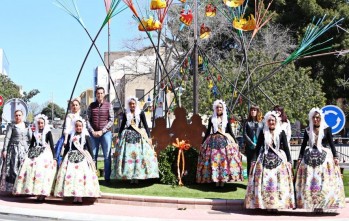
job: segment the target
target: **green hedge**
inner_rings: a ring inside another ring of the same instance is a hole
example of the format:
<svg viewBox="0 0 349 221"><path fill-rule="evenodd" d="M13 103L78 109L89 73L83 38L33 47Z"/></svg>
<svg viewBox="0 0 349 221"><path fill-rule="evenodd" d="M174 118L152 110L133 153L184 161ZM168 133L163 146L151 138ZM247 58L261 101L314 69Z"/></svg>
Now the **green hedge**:
<svg viewBox="0 0 349 221"><path fill-rule="evenodd" d="M177 164L178 148L171 145L164 150L160 153L158 160L159 161L160 183L171 185L178 185L177 170ZM185 184L190 184L195 183L196 177L196 172L198 157L198 152L193 147L188 150L184 151L185 161L185 172L182 178L182 182Z"/></svg>

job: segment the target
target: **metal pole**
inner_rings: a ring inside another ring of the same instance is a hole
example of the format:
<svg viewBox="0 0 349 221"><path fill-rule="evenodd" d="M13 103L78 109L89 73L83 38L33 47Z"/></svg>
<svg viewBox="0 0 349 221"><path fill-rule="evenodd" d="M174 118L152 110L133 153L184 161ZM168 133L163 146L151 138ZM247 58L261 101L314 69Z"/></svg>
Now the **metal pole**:
<svg viewBox="0 0 349 221"><path fill-rule="evenodd" d="M108 22L108 64L109 74L110 72L110 22ZM107 90L108 96L108 101L111 102L110 87L110 77L108 76Z"/></svg>
<svg viewBox="0 0 349 221"><path fill-rule="evenodd" d="M198 41L197 34L198 36L198 9L197 0L194 0L194 61L193 80L193 110L194 114L198 114L198 103L199 99L198 86Z"/></svg>
<svg viewBox="0 0 349 221"><path fill-rule="evenodd" d="M51 124L53 124L54 116L54 109L53 98L53 94L52 92L51 103L51 116L52 120L51 118Z"/></svg>

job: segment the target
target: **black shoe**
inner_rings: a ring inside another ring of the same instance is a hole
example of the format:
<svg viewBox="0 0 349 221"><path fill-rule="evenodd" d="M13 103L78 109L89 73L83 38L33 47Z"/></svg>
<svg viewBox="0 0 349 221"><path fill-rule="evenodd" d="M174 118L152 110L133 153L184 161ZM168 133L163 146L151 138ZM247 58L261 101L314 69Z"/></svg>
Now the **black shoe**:
<svg viewBox="0 0 349 221"><path fill-rule="evenodd" d="M108 186L112 185L111 184L111 183L110 179L106 179L105 181L105 185Z"/></svg>

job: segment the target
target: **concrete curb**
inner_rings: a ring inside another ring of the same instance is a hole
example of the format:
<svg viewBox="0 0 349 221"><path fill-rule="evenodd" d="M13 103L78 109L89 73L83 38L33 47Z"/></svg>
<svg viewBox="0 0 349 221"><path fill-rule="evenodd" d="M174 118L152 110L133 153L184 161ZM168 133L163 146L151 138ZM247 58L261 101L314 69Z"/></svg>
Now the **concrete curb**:
<svg viewBox="0 0 349 221"><path fill-rule="evenodd" d="M138 205L143 206L166 207L188 209L188 211L193 211L192 209L215 210L227 210L234 213L234 210L242 211L243 200L210 199L177 198L167 197L160 197L140 196L116 194L105 194L103 193L101 198L98 201L103 204L103 200L108 200L107 203L114 204L132 205L133 206ZM7 220L12 220L14 219L18 220L22 219L23 221L32 219L37 220L76 220L87 221L91 220L108 221L116 220L127 221L141 220L144 221L158 221L169 220L164 218L158 218L140 217L135 214L136 216L111 215L95 214L73 211L51 210L53 209L46 210L42 208L26 208L15 206L0 205L0 221L4 218ZM177 221L190 220L178 217L171 217L171 220ZM318 217L318 220L327 220L329 217ZM262 216L260 220L264 220L267 218ZM340 218L335 220L347 220L347 218L344 219ZM346 198L346 203L349 203L349 198ZM88 204L85 208L88 210ZM57 200L57 198L52 198L53 199Z"/></svg>
<svg viewBox="0 0 349 221"><path fill-rule="evenodd" d="M176 208L201 209L208 209L231 210L239 210L243 209L243 205L244 201L241 199L236 200L232 199L205 199L185 198L165 197L143 196L116 194L102 193L101 198L97 198L97 202L101 203L118 204L130 205L147 206L156 206Z"/></svg>
<svg viewBox="0 0 349 221"><path fill-rule="evenodd" d="M108 193L102 193L100 198L97 199L97 202L101 203L116 204L130 205L147 206L155 206L177 208L200 209L226 210L239 210L244 209L244 199L204 199L186 198L164 197L145 196L133 195L114 194ZM349 198L346 198L346 203L349 203Z"/></svg>
<svg viewBox="0 0 349 221"><path fill-rule="evenodd" d="M5 206L0 206L0 215L8 216L9 220L16 218L25 218L41 220L58 220L67 221L72 220L87 221L96 221L94 220L103 221L116 221L114 220L123 221L132 221L136 220L151 221L161 221L164 219L137 217L118 216L104 215L88 214L69 212L56 211L50 210L46 210L27 208L21 208Z"/></svg>

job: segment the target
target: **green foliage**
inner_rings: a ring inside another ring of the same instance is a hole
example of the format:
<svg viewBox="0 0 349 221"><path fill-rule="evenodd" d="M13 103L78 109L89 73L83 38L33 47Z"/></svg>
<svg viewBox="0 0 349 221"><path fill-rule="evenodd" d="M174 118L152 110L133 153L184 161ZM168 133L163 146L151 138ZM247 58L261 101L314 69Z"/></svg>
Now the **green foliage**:
<svg viewBox="0 0 349 221"><path fill-rule="evenodd" d="M0 74L0 94L3 98L4 103L8 100L14 98L19 98L23 99L24 102L29 102L31 98L40 93L39 90L35 89L30 91L29 93L23 92L23 97L20 93L20 87L17 85L7 76ZM1 117L3 110L3 104L0 108L0 117Z"/></svg>
<svg viewBox="0 0 349 221"><path fill-rule="evenodd" d="M174 153L175 149L176 148L172 146L168 146L167 148L160 153L158 161L160 177L160 182L164 184L172 185L173 186L177 184L177 178L173 172L173 162L175 161L175 157L176 157Z"/></svg>
<svg viewBox="0 0 349 221"><path fill-rule="evenodd" d="M58 104L53 103L53 115L54 115L53 117L55 118L57 117L63 119L65 115L65 110L57 105ZM48 119L52 120L52 108L52 103L50 103L46 106L48 107L43 108L43 109L41 113L41 114L45 114L48 118Z"/></svg>
<svg viewBox="0 0 349 221"><path fill-rule="evenodd" d="M4 104L7 100L14 98L19 98L21 97L20 93L20 89L18 85L17 85L8 77L4 75L0 74L0 94L3 98L3 100ZM0 117L1 117L3 110L3 104L0 108Z"/></svg>
<svg viewBox="0 0 349 221"><path fill-rule="evenodd" d="M278 14L275 21L281 24L292 28L294 34L293 37L299 42L304 34L306 26L311 22L314 17L319 18L326 14L328 23L332 18L336 17L337 19L344 18L340 25L341 28L348 30L349 28L349 5L347 0L336 0L332 1L322 0L299 0L295 1L285 0L277 0L273 8ZM349 89L340 82L346 82L349 69L349 55L339 56L328 55L323 57L314 58L303 60L297 63L297 67L311 67L311 76L313 79L317 79L321 78L325 83L323 87L323 90L328 101L331 101L337 98L349 98ZM333 40L324 46L332 46L332 51L348 50L349 46L349 34L338 28L334 28L318 41L322 41L325 39L333 38Z"/></svg>
<svg viewBox="0 0 349 221"><path fill-rule="evenodd" d="M160 153L158 163L159 161L160 183L166 184L174 186L178 184L177 173L177 164L178 148L171 145L164 150ZM191 148L184 152L185 160L185 172L182 180L185 185L195 183L196 175L196 170L198 157L198 153L195 149Z"/></svg>
<svg viewBox="0 0 349 221"><path fill-rule="evenodd" d="M274 0L270 10L277 12L272 20L257 33L252 42L248 42L252 32L244 32L240 35L233 29L230 20L220 14L209 20L203 16L199 16L199 24L204 23L211 28L211 35L209 40L198 40L201 55L205 54L209 60L207 68L199 74L199 113L212 115L212 102L217 99L223 99L234 116L241 116L245 118L250 101L262 107L264 113L270 110L276 104L284 106L290 121L300 120L302 124L306 124L307 114L312 107L322 107L325 103L329 103L340 97L349 98L348 76L349 68L349 56L336 56L330 55L318 57L310 57L298 60L294 63L282 66L270 79L260 82L262 78L273 72L290 54L295 51L303 38L307 26L313 21L327 15L324 24L328 24L335 16L338 20L344 18L340 25L344 29L349 29L349 5L347 1L343 0L328 1L322 0ZM171 44L175 45L177 51L186 52L193 46L193 30L192 26L179 31L178 8L173 8L169 13L169 30L174 37ZM320 45L320 48L332 47L332 51L349 49L349 35L339 28L332 28L313 43L323 42L333 37L332 41ZM184 70L175 84L186 88L181 98L182 105L191 113L193 105L192 68L190 63ZM238 98L233 92L234 84L246 97ZM218 86L218 94L214 95L211 90L212 83ZM254 11L254 2L249 1L250 13ZM258 83L259 87L249 92L248 90ZM250 80L246 81L249 73L253 74ZM178 55L177 60L182 61L183 57ZM222 81L218 80L218 75L222 75ZM210 84L209 79L214 80Z"/></svg>
<svg viewBox="0 0 349 221"><path fill-rule="evenodd" d="M27 93L28 92L23 92L23 96L22 99L25 100L23 101L27 103L30 102L30 99L35 96L39 93L41 92L37 89L35 89L31 90L31 91Z"/></svg>

